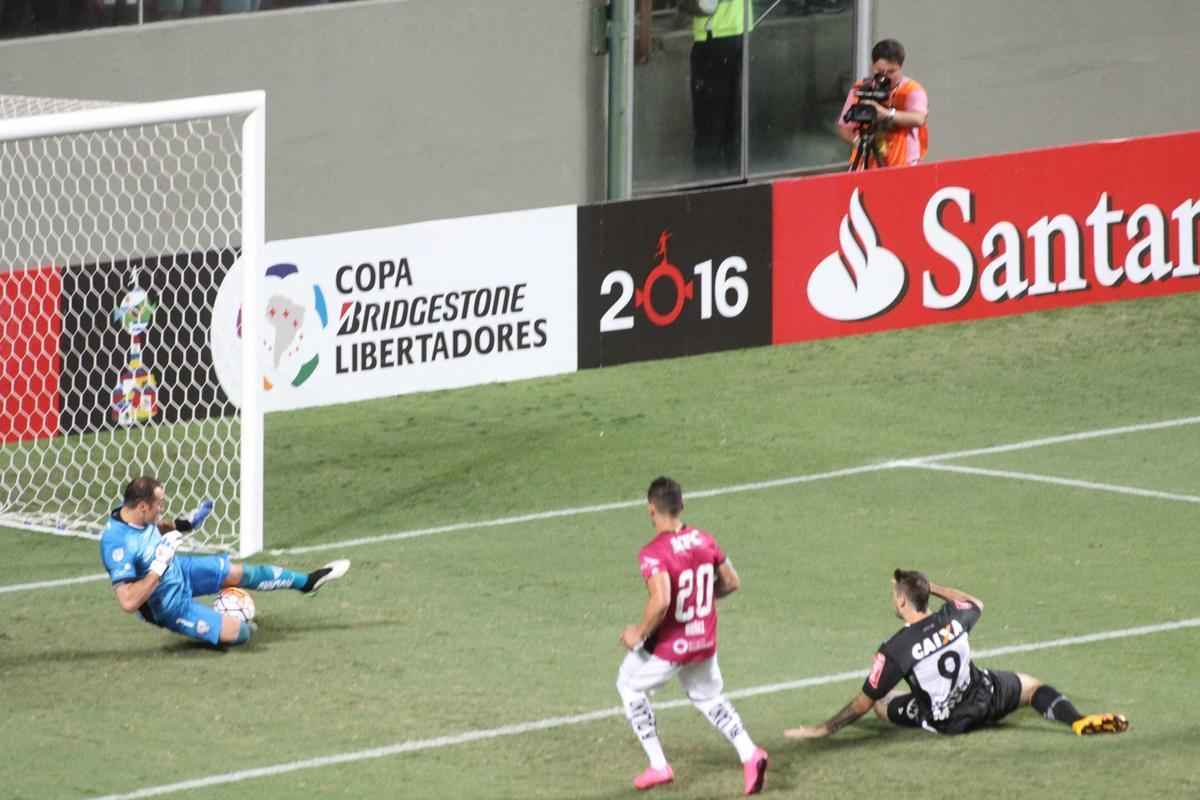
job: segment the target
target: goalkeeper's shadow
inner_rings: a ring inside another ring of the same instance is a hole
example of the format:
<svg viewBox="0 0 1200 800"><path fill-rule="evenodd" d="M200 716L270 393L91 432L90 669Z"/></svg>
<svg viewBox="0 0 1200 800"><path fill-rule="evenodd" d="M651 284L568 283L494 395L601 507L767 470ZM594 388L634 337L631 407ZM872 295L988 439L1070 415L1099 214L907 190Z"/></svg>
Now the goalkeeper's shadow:
<svg viewBox="0 0 1200 800"><path fill-rule="evenodd" d="M282 619L269 619L259 623L258 627L247 646L252 648L256 645L263 645L295 639L309 638L314 634L318 634L342 631L362 631L375 628L407 626L409 621L402 619L386 619L340 623L327 621L323 622L301 622Z"/></svg>

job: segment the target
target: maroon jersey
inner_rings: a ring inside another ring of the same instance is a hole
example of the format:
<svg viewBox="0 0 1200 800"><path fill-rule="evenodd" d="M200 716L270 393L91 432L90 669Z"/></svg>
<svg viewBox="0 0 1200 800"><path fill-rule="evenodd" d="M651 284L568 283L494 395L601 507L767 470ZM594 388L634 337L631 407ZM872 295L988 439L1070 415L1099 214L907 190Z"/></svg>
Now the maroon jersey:
<svg viewBox="0 0 1200 800"><path fill-rule="evenodd" d="M727 559L714 538L707 532L685 525L680 531L660 533L639 551L640 570L644 580L664 570L670 577L670 606L664 619L655 632L648 637L644 645L647 652L670 662L683 663L705 659L715 655L717 644L717 613L714 590L717 577L717 567Z"/></svg>

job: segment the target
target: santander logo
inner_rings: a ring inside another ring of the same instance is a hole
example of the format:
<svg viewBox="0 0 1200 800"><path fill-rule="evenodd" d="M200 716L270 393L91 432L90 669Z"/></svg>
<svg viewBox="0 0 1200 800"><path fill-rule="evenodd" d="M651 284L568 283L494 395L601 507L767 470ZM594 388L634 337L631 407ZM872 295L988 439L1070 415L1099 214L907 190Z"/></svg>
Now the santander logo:
<svg viewBox="0 0 1200 800"><path fill-rule="evenodd" d="M907 271L896 254L880 246L876 229L864 209L859 189L855 188L851 196L848 214L842 218L839 230L839 248L821 261L811 274L807 286L807 295L812 307L827 318L842 321L864 320L890 309L903 295L907 281Z"/></svg>

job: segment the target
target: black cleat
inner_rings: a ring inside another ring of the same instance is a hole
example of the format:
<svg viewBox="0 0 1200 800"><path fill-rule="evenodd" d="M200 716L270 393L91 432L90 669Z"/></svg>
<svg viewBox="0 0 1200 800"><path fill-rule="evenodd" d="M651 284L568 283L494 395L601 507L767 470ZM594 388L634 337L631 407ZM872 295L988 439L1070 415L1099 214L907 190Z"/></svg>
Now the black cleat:
<svg viewBox="0 0 1200 800"><path fill-rule="evenodd" d="M302 593L309 594L315 593L324 585L345 575L351 565L349 560L341 559L329 563L323 567L309 573L305 586L301 589Z"/></svg>

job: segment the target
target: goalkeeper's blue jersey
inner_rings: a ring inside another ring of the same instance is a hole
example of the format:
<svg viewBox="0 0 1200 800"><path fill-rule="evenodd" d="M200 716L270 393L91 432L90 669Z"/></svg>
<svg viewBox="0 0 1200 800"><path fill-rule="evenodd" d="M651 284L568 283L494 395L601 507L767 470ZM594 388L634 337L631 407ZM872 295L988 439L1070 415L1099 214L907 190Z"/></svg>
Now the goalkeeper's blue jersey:
<svg viewBox="0 0 1200 800"><path fill-rule="evenodd" d="M155 524L142 527L134 526L122 521L119 507L110 514L100 540L101 559L114 584L139 580L148 574L157 548L164 538ZM177 559L172 561L141 612L152 622L163 618L165 612L191 600L191 593L187 578Z"/></svg>

